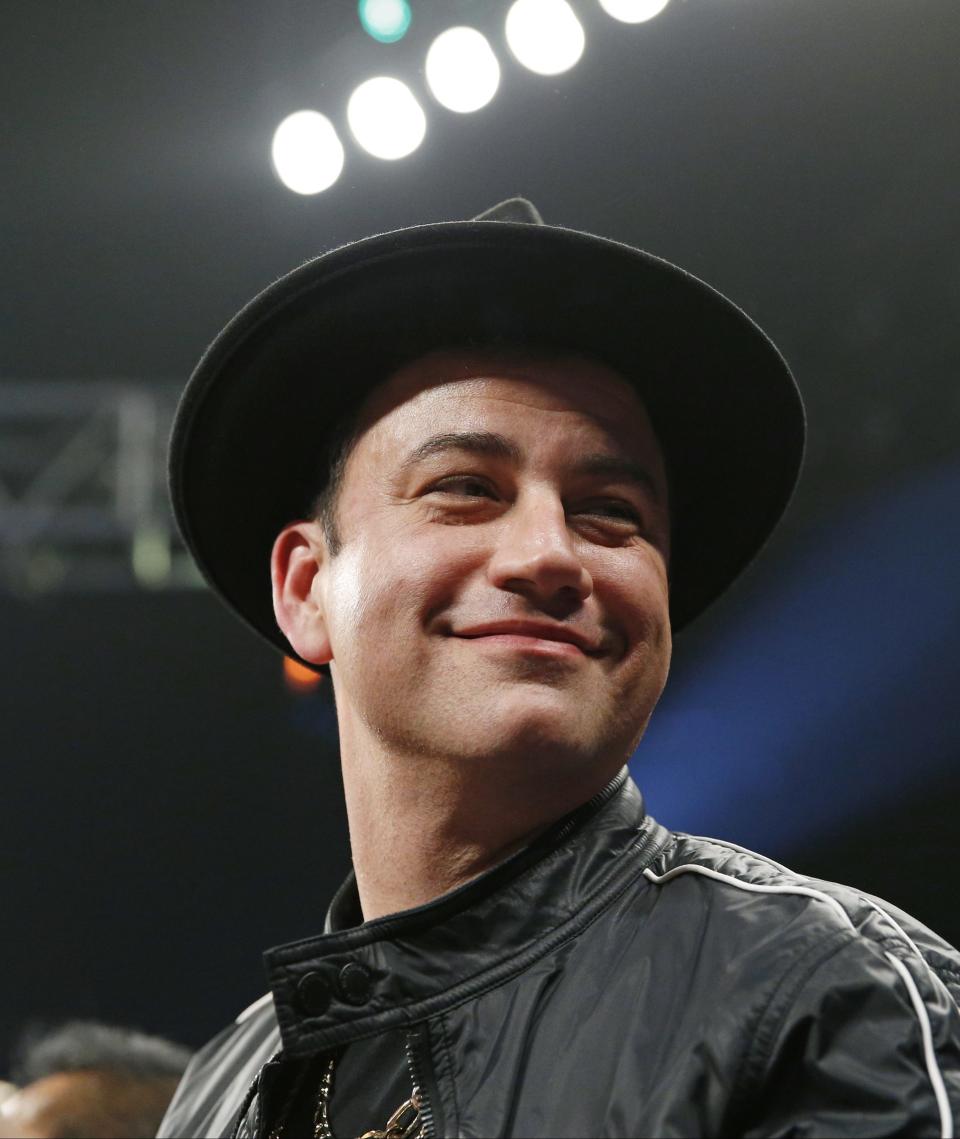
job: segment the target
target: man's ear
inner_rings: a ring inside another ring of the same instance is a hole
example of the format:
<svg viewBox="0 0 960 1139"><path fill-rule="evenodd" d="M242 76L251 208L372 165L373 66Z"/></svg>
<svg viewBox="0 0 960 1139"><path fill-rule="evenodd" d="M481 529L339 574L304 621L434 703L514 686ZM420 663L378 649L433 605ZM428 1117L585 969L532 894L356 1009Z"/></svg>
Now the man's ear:
<svg viewBox="0 0 960 1139"><path fill-rule="evenodd" d="M304 660L317 665L329 663L332 655L323 603L323 573L328 557L325 539L319 523L302 521L289 524L280 533L274 542L271 558L271 571L274 613L279 626L296 652Z"/></svg>

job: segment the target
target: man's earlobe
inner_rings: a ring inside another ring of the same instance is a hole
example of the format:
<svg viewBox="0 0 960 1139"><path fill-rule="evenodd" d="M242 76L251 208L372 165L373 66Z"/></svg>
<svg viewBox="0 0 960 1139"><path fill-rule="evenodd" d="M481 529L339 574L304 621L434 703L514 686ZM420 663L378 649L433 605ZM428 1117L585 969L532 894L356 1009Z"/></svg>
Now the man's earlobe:
<svg viewBox="0 0 960 1139"><path fill-rule="evenodd" d="M320 578L324 571L327 555L321 527L315 522L294 522L284 528L274 542L271 557L271 571L274 611L278 625L298 655L312 664L327 664L332 656L323 604Z"/></svg>

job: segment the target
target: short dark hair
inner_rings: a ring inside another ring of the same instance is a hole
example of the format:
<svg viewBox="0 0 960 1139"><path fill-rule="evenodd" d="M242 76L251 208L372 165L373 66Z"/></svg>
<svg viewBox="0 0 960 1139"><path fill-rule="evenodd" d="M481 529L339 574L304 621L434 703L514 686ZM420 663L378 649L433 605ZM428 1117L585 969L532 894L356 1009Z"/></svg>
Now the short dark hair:
<svg viewBox="0 0 960 1139"><path fill-rule="evenodd" d="M25 1031L15 1052L11 1073L12 1081L21 1086L55 1074L88 1070L102 1071L139 1079L180 1079L192 1055L187 1048L163 1038L146 1034L139 1031L88 1020L73 1020L52 1028L30 1027Z"/></svg>
<svg viewBox="0 0 960 1139"><path fill-rule="evenodd" d="M354 411L337 423L327 436L320 468L320 491L314 498L311 510L312 517L321 524L330 557L336 557L343 547L338 518L338 501L347 463L360 433L357 421L357 415Z"/></svg>

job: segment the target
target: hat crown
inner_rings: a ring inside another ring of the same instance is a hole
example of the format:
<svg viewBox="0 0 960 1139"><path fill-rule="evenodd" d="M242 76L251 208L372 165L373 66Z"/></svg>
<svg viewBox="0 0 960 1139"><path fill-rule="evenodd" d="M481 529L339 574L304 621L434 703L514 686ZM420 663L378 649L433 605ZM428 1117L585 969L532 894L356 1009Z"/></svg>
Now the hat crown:
<svg viewBox="0 0 960 1139"><path fill-rule="evenodd" d="M507 199L491 207L478 215L472 221L516 222L537 225L544 225L543 220L537 209L529 200L519 196Z"/></svg>

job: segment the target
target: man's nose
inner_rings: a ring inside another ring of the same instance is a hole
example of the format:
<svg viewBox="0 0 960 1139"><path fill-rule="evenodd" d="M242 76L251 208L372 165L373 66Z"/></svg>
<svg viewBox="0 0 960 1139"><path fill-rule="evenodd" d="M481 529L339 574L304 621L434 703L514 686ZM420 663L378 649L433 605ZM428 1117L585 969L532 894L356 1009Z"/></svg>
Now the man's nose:
<svg viewBox="0 0 960 1139"><path fill-rule="evenodd" d="M569 529L563 504L556 496L546 493L518 499L503 520L496 549L488 565L489 578L496 587L519 594L539 604L578 605L591 594L593 586L591 577L581 558Z"/></svg>

